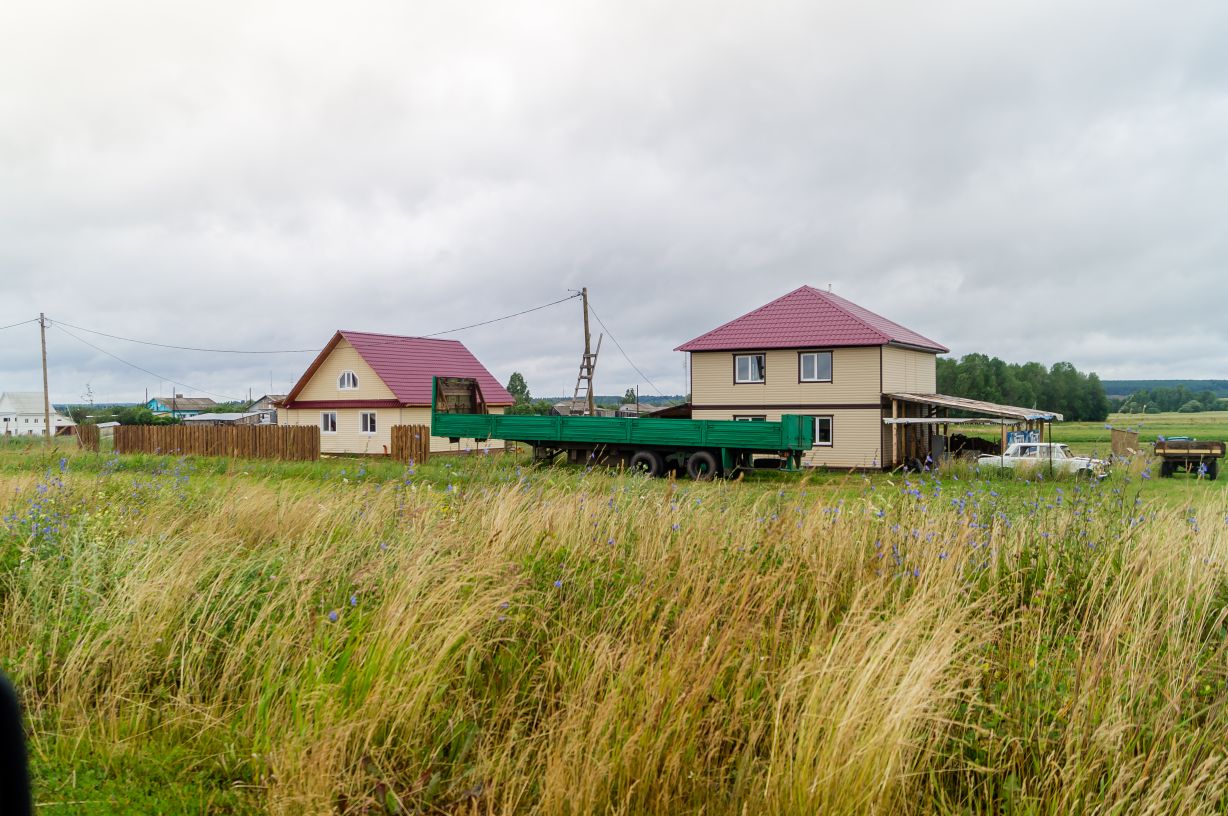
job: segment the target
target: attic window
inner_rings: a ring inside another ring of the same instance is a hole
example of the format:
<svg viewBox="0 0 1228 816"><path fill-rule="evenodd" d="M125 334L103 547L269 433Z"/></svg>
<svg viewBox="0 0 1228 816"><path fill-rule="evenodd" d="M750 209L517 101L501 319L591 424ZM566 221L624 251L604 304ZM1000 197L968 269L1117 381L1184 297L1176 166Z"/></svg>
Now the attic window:
<svg viewBox="0 0 1228 816"><path fill-rule="evenodd" d="M356 375L353 371L347 370L340 374L337 387L341 390L353 390L359 388L359 382Z"/></svg>

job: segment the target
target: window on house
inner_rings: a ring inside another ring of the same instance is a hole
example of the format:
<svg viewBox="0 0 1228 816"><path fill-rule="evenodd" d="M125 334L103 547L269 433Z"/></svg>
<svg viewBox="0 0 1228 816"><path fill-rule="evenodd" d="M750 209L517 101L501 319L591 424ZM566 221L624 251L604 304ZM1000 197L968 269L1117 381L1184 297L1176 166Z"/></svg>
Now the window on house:
<svg viewBox="0 0 1228 816"><path fill-rule="evenodd" d="M339 389L344 390L351 390L359 388L359 382L356 375L353 371L347 370L342 372L339 377L338 384Z"/></svg>
<svg viewBox="0 0 1228 816"><path fill-rule="evenodd" d="M360 416L361 418L361 429L363 433L372 434L376 433L376 412L362 412Z"/></svg>
<svg viewBox="0 0 1228 816"><path fill-rule="evenodd" d="M337 425L337 412L321 412L321 431L324 433L336 433Z"/></svg>
<svg viewBox="0 0 1228 816"><path fill-rule="evenodd" d="M735 355L735 383L763 383L765 379L765 354L746 354L744 355Z"/></svg>
<svg viewBox="0 0 1228 816"><path fill-rule="evenodd" d="M733 415L733 421L766 421L766 415Z"/></svg>
<svg viewBox="0 0 1228 816"><path fill-rule="evenodd" d="M832 382L832 353L828 350L818 352L799 352L799 382Z"/></svg>
<svg viewBox="0 0 1228 816"><path fill-rule="evenodd" d="M811 418L813 423L814 439L814 446L833 446L833 418L830 416L816 416Z"/></svg>

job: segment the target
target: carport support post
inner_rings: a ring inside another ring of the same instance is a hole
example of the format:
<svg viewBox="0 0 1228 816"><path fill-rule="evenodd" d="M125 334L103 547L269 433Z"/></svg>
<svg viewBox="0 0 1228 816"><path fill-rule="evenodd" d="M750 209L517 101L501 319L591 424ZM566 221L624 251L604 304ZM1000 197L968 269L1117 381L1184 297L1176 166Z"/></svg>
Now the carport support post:
<svg viewBox="0 0 1228 816"><path fill-rule="evenodd" d="M893 469L899 462L898 451L898 425L894 422L891 426L891 440L892 460L890 465ZM892 419L898 418L898 401L892 398Z"/></svg>
<svg viewBox="0 0 1228 816"><path fill-rule="evenodd" d="M1007 448L1007 427L1004 421L1000 424L1001 434L1001 449L1000 453L1004 456Z"/></svg>

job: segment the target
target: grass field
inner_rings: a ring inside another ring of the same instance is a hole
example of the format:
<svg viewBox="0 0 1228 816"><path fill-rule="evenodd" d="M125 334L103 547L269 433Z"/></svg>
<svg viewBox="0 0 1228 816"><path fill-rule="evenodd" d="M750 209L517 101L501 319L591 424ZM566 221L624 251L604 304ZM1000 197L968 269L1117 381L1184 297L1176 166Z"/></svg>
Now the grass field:
<svg viewBox="0 0 1228 816"><path fill-rule="evenodd" d="M1221 812L1228 807L1228 480L1153 479L1140 459L1099 483L978 474L966 468L915 477L858 474L766 475L731 483L673 483L579 468L534 469L515 457L456 458L409 469L386 462L281 463L114 456L10 444L0 446L0 661L26 695L39 813L900 813Z"/></svg>
<svg viewBox="0 0 1228 816"><path fill-rule="evenodd" d="M1199 439L1228 441L1228 412L1139 414L1111 414L1106 422L1073 422L1053 423L1053 440L1066 443L1077 453L1107 456L1111 449L1111 428L1138 430L1141 444L1149 449L1159 436L1188 435ZM966 426L960 431L992 440L1000 438L997 428L968 431Z"/></svg>

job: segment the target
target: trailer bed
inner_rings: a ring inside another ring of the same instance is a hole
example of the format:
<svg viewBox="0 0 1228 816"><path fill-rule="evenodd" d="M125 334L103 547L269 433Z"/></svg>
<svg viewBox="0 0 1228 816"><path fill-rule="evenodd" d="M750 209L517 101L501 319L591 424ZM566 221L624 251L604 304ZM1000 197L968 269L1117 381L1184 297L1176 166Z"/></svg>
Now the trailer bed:
<svg viewBox="0 0 1228 816"><path fill-rule="evenodd" d="M786 470L800 467L801 455L813 446L813 428L810 416L786 415L779 422L575 416L521 416L471 412L479 401L462 393L468 382L451 378L436 378L432 415L432 435L447 438L499 439L532 445L539 458L550 458L564 451L581 451L629 463L636 452L655 451L667 465L684 466L695 452L705 451L715 456L721 472L753 467L753 454L779 455Z"/></svg>

